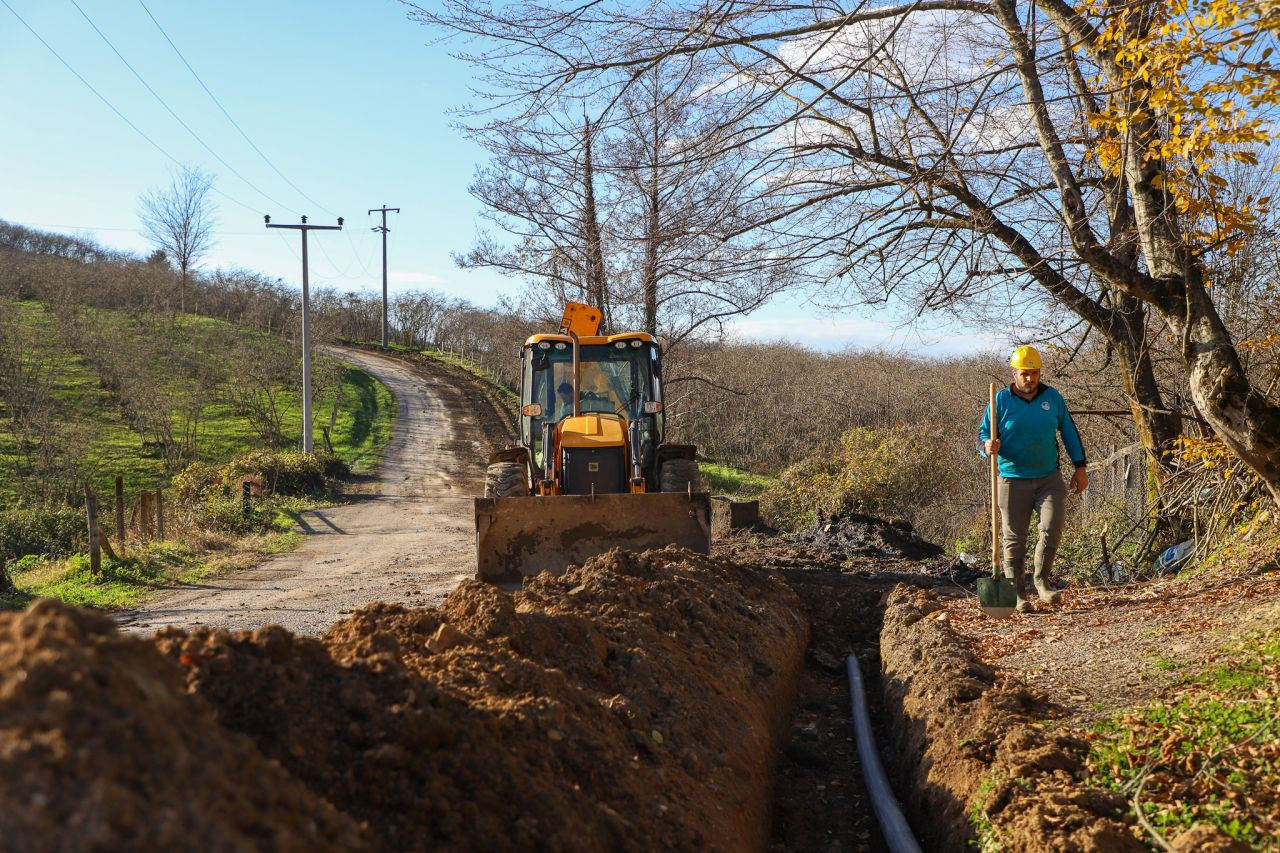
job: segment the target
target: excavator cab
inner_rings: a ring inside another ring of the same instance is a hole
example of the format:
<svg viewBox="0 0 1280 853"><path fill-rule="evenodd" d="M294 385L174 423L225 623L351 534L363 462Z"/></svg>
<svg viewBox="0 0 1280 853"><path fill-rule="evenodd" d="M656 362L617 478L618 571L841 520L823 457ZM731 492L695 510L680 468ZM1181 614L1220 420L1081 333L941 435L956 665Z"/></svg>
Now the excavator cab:
<svg viewBox="0 0 1280 853"><path fill-rule="evenodd" d="M506 582L547 570L556 571L613 547L648 548L677 543L708 554L710 546L710 498L699 490L695 446L665 442L665 408L662 393L661 350L651 334L633 332L611 335L577 334L568 311L560 332L531 336L521 349L521 404L518 443L490 455L484 498L476 498L477 578Z"/></svg>
<svg viewBox="0 0 1280 853"><path fill-rule="evenodd" d="M576 396L574 342L563 335L535 335L522 350L522 401L520 425L521 444L530 450L533 467L530 490L537 494L579 494L660 491L657 450L665 427L658 345L649 335L639 333L606 337L603 343L581 343L578 348Z"/></svg>

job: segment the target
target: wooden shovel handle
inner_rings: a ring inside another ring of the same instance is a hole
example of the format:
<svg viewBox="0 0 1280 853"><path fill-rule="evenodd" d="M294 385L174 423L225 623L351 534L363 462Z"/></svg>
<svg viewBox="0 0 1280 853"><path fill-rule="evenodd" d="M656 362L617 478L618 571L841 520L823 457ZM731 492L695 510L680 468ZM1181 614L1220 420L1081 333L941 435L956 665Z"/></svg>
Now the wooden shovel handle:
<svg viewBox="0 0 1280 853"><path fill-rule="evenodd" d="M989 453L990 465L991 530L992 543L993 578L999 579L1001 575L1000 556L1000 522L998 506L998 468L997 453ZM991 382L989 398L989 438L996 441L998 434L995 399L996 395L996 384Z"/></svg>

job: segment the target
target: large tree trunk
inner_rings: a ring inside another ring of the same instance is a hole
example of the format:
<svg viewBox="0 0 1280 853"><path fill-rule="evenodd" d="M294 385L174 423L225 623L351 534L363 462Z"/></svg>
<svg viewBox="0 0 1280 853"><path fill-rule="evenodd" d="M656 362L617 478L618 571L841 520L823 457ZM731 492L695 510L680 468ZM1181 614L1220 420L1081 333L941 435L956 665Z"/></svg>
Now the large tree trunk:
<svg viewBox="0 0 1280 853"><path fill-rule="evenodd" d="M583 176L584 188L583 233L588 301L602 312L608 325L607 286L606 271L595 194L594 169L592 155L592 127L590 122L585 122L583 134L584 168Z"/></svg>
<svg viewBox="0 0 1280 853"><path fill-rule="evenodd" d="M1276 504L1280 506L1280 407L1270 401L1249 381L1230 335L1204 287L1200 268L1193 264L1186 279L1187 297L1177 307L1186 311L1181 315L1171 312L1163 314L1171 327L1183 341L1183 357L1188 370L1191 395L1202 415L1232 452L1261 477Z"/></svg>
<svg viewBox="0 0 1280 853"><path fill-rule="evenodd" d="M1218 438L1262 479L1274 501L1280 506L1280 408L1252 386L1243 368L1234 343L1206 289L1200 261L1185 248L1170 210L1174 209L1171 197L1150 188L1151 171L1159 167L1149 159L1140 162L1135 156L1127 165L1127 176L1137 188L1135 209L1153 283L1153 304L1181 344L1182 357L1188 373L1191 396Z"/></svg>
<svg viewBox="0 0 1280 853"><path fill-rule="evenodd" d="M642 292L644 332L657 336L658 287L658 269L660 252L661 232L661 202L658 183L658 170L654 167L651 171L646 197L647 212Z"/></svg>
<svg viewBox="0 0 1280 853"><path fill-rule="evenodd" d="M1263 480L1273 500L1280 506L1280 407L1251 385L1230 334L1206 290L1202 262L1187 242L1170 184L1179 179L1154 151L1163 133L1155 118L1161 111L1151 105L1152 86L1117 58L1113 44L1101 39L1088 22L1063 0L1035 0L1036 5L1097 60L1110 85L1111 97L1121 101L1124 113L1148 117L1125 122L1120 141L1122 177L1129 197L1147 274L1126 270L1115 257L1098 251L1092 242L1077 243L1076 248L1095 272L1112 280L1132 296L1152 305L1180 341L1184 365L1187 369L1192 399L1219 439ZM1019 55L1019 65L1043 147L1051 165L1062 166L1063 159L1046 138L1043 101L1026 55ZM996 7L1004 24L1014 37L1020 33L1013 0L999 0ZM1145 27L1151 19L1141 16L1132 19L1133 27ZM1069 177L1054 171L1054 177L1062 187ZM1076 216L1079 230L1088 230L1084 219ZM1069 202L1063 208L1069 220L1074 213ZM1015 54L1019 54L1020 41L1010 38Z"/></svg>
<svg viewBox="0 0 1280 853"><path fill-rule="evenodd" d="M1174 440L1182 434L1181 417L1166 408L1161 390L1155 376L1145 329L1146 311L1140 302L1124 294L1115 294L1116 312L1123 318L1108 337L1116 353L1122 370L1122 386L1132 414L1139 439L1146 453L1149 468L1161 480L1172 471L1167 454L1173 447Z"/></svg>
<svg viewBox="0 0 1280 853"><path fill-rule="evenodd" d="M1146 339L1146 308L1141 302L1123 293L1113 293L1113 311L1124 318L1111 329L1103 329L1112 345L1120 369L1122 385L1140 443L1143 447L1148 475L1146 495L1153 535L1158 535L1161 529L1176 539L1184 538L1189 524L1184 515L1171 511L1164 498L1164 485L1174 471L1170 455L1176 439L1182 435L1182 417L1166 407L1151 361L1149 343Z"/></svg>
<svg viewBox="0 0 1280 853"><path fill-rule="evenodd" d="M1270 401L1248 380L1231 335L1206 290L1202 262L1185 246L1174 198L1153 179L1166 171L1162 162L1148 154L1148 141L1157 137L1158 129L1150 122L1132 127L1126 148L1124 171L1133 199L1138 231L1151 277L1149 299L1180 341L1182 358L1188 372L1191 397L1219 439L1263 480L1274 502L1280 506L1280 406Z"/></svg>

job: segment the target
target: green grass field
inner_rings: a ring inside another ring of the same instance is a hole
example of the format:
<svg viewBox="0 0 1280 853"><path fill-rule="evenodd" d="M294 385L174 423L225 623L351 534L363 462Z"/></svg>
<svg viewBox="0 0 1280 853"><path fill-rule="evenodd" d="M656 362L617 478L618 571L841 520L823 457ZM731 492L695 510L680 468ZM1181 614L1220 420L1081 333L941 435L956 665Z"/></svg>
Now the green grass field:
<svg viewBox="0 0 1280 853"><path fill-rule="evenodd" d="M495 375L476 363L457 355L430 348L419 352L424 355L461 368L491 384L504 395L518 403L519 393L515 390L502 383Z"/></svg>
<svg viewBox="0 0 1280 853"><path fill-rule="evenodd" d="M259 386L274 402L284 446L300 445L302 413L293 355L283 341L214 319L184 315L171 320L112 311L79 310L72 321L81 327L69 335L65 323L37 302L0 303L0 368L14 369L13 353L21 353L29 372L48 393L48 431L35 434L28 425L25 447L20 441L20 429L0 395L0 507L39 507L61 502L42 477L63 483L63 494L74 499L86 479L109 506L116 476L123 477L126 495L169 486L172 476L188 462L223 463L242 452L269 448L262 429L244 410L244 388ZM300 540L291 525L297 514L320 504L315 499L275 498L276 517L269 530L240 540L223 536L213 548L176 540L131 546L118 562L104 557L102 574L92 576L85 555L25 558L7 567L18 591L0 597L0 607L19 607L43 595L86 606L121 607L136 604L153 590L176 581L195 581L229 565L290 549ZM335 397L340 400L331 435L333 451L357 473L373 472L392 433L397 404L391 392L371 374L320 356L315 361L314 445L324 449L322 426L328 425ZM175 462L125 402L128 393L154 401L151 416L194 425L187 453ZM46 450L58 467L33 465Z"/></svg>
<svg viewBox="0 0 1280 853"><path fill-rule="evenodd" d="M64 344L58 320L38 302L20 302L0 306L18 320L31 358L41 362L41 377L49 384L59 432L55 439L71 451L64 453L64 473L87 479L98 492L110 493L116 476L122 476L128 493L165 486L173 472L162 447L147 431L130 422L120 396L108 387L118 375L129 383L150 383L170 406L169 415L177 425L193 424L189 450L180 461L223 462L240 452L267 446L254 422L237 405L230 391L259 365L272 361L288 369L292 355L281 340L210 318L182 315L173 324L116 311L80 311L79 320L90 329L84 336L104 354L94 356ZM315 372L341 370L341 404L332 437L334 451L357 472L371 471L390 436L396 406L389 390L363 371L317 356ZM0 404L0 501L32 500L42 492L32 479L42 475L30 462L31 448L24 454L13 423ZM296 387L269 378L261 383L276 395L282 433L297 447L301 433L301 400ZM320 424L327 424L335 392L333 385L318 385L314 408L316 446L322 447Z"/></svg>
<svg viewBox="0 0 1280 853"><path fill-rule="evenodd" d="M744 499L753 499L777 482L776 478L755 474L723 464L702 460L699 463L699 469L713 493Z"/></svg>

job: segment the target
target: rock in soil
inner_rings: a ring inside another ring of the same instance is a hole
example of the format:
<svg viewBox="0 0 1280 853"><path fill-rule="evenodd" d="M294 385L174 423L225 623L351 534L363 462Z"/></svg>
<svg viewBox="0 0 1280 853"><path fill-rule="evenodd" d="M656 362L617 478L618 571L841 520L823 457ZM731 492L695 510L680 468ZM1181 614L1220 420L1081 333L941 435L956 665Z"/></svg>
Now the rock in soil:
<svg viewBox="0 0 1280 853"><path fill-rule="evenodd" d="M152 643L118 633L113 618L99 613L71 608L46 598L22 613L0 613L0 837L5 850L217 849L222 850L354 850L366 847L357 824L263 755L249 739L220 727L207 703L183 691L181 665L161 655Z"/></svg>

